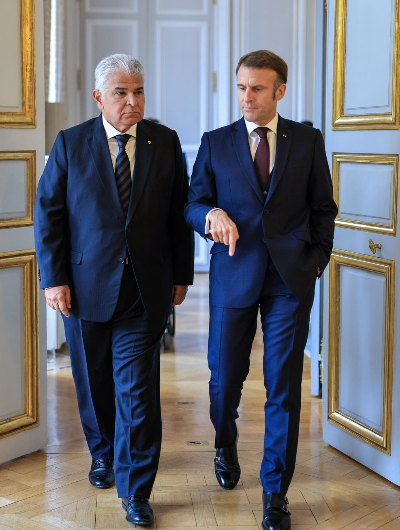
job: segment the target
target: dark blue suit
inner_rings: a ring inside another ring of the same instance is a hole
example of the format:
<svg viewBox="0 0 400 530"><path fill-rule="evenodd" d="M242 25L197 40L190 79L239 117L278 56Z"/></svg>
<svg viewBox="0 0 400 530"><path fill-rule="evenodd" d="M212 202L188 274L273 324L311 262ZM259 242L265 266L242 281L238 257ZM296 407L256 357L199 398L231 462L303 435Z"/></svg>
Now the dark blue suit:
<svg viewBox="0 0 400 530"><path fill-rule="evenodd" d="M243 384L249 369L249 358L256 327L256 320L259 306L264 336L264 376L268 399L265 408L266 419L264 457L260 474L264 491L286 494L294 470L299 425L303 352L307 338L309 318L318 266L322 272L329 261L333 242L334 224L337 209L332 197L332 185L321 134L318 130L278 117L276 157L268 191L262 189L257 177L250 151L246 126L243 119L226 127L204 134L194 168L185 215L189 225L204 237L206 215L214 206L223 209L236 224L240 235L233 258L229 256L228 246L215 242L211 250L210 283L210 327L209 350L211 418L216 430L216 448L231 445L236 435L235 422Z"/></svg>
<svg viewBox="0 0 400 530"><path fill-rule="evenodd" d="M100 117L59 133L39 185L35 210L35 237L41 288L65 285L70 286L72 303L71 316L64 319L83 428L93 458L112 458L115 452L116 481L120 497L139 494L149 497L157 469L161 443L161 420L159 400L159 366L158 343L171 307L172 285L191 285L193 278L193 259L192 234L184 221L183 212L188 184L184 174L181 149L176 133L164 126L143 120L138 122L131 197L126 220L120 202L106 134ZM115 420L115 395L117 404Z"/></svg>

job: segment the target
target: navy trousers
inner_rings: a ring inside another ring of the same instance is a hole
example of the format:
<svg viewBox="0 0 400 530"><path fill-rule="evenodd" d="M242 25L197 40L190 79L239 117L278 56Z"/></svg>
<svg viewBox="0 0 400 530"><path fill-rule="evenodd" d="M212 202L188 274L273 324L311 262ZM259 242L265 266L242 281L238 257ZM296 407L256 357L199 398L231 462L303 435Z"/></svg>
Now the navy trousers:
<svg viewBox="0 0 400 530"><path fill-rule="evenodd" d="M236 437L236 423L243 384L248 374L250 365L250 354L256 330L258 310L260 307L264 346L263 367L266 392L264 450L260 476L264 491L286 495L294 472L298 439L301 402L301 387L304 350L308 334L310 313L314 294L314 285L302 300L294 296L281 279L273 265L268 271L263 290L257 303L247 308L237 308L210 307L210 327L208 361L211 374L209 386L210 398L210 416L216 431L215 447L226 447L232 445Z"/></svg>
<svg viewBox="0 0 400 530"><path fill-rule="evenodd" d="M112 319L104 323L79 320L71 314L69 318L63 317L82 425L92 458L114 458L116 482L119 498L135 494L149 497L155 480L161 448L161 425L159 363L159 341L164 331L165 321L148 321L131 266L127 264L124 269L117 306Z"/></svg>

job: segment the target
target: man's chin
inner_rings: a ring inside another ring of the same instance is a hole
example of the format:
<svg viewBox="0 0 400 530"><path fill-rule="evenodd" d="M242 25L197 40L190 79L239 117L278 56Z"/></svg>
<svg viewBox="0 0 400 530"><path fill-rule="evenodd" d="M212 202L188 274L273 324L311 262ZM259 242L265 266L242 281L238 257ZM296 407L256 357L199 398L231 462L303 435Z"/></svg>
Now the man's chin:
<svg viewBox="0 0 400 530"><path fill-rule="evenodd" d="M257 119L257 113L254 111L250 111L242 110L243 115L246 120L251 122L255 122Z"/></svg>

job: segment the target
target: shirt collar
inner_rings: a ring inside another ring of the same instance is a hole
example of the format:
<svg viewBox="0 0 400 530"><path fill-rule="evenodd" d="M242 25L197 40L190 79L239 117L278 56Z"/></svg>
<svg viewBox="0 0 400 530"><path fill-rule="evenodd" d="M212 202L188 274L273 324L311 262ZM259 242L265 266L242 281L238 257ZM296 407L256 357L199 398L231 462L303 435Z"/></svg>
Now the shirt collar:
<svg viewBox="0 0 400 530"><path fill-rule="evenodd" d="M274 118L268 123L264 126L262 127L267 127L273 132L277 135L278 115L277 113ZM250 122L245 119L244 119L248 133L249 137L252 133L259 125L255 124L254 122Z"/></svg>
<svg viewBox="0 0 400 530"><path fill-rule="evenodd" d="M104 115L102 115L102 119L104 128L106 133L107 139L113 138L118 135L124 134L128 134L131 136L136 137L137 127L137 123L133 125L124 133L122 133L119 131L105 119Z"/></svg>

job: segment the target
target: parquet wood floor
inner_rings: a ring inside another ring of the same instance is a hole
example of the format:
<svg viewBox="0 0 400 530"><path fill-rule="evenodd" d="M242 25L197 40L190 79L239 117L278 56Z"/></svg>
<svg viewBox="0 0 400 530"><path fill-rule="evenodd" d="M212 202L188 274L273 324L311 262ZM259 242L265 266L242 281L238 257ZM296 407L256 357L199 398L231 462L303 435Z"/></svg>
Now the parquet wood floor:
<svg viewBox="0 0 400 530"><path fill-rule="evenodd" d="M195 527L212 530L249 530L260 528L262 492L259 477L263 440L263 402L265 394L262 381L262 340L259 332L256 337L251 362L251 371L245 385L240 411L239 428L240 432L239 455L242 468L242 479L235 490L228 492L220 489L213 474L213 430L208 413L208 370L206 360L208 312L207 276L198 274L185 304L177 310L177 333L172 351L162 354L163 447L159 471L151 500L156 518L153 528L160 530L191 530ZM46 449L0 466L0 529L37 530L104 530L134 528L126 520L115 488L103 491L96 490L88 484L87 476L90 459L79 421L75 393L70 369L48 373L48 444ZM321 434L322 400L310 396L309 364L306 359L303 389L302 418L297 468L289 494L293 530L400 530L400 489L325 444Z"/></svg>

